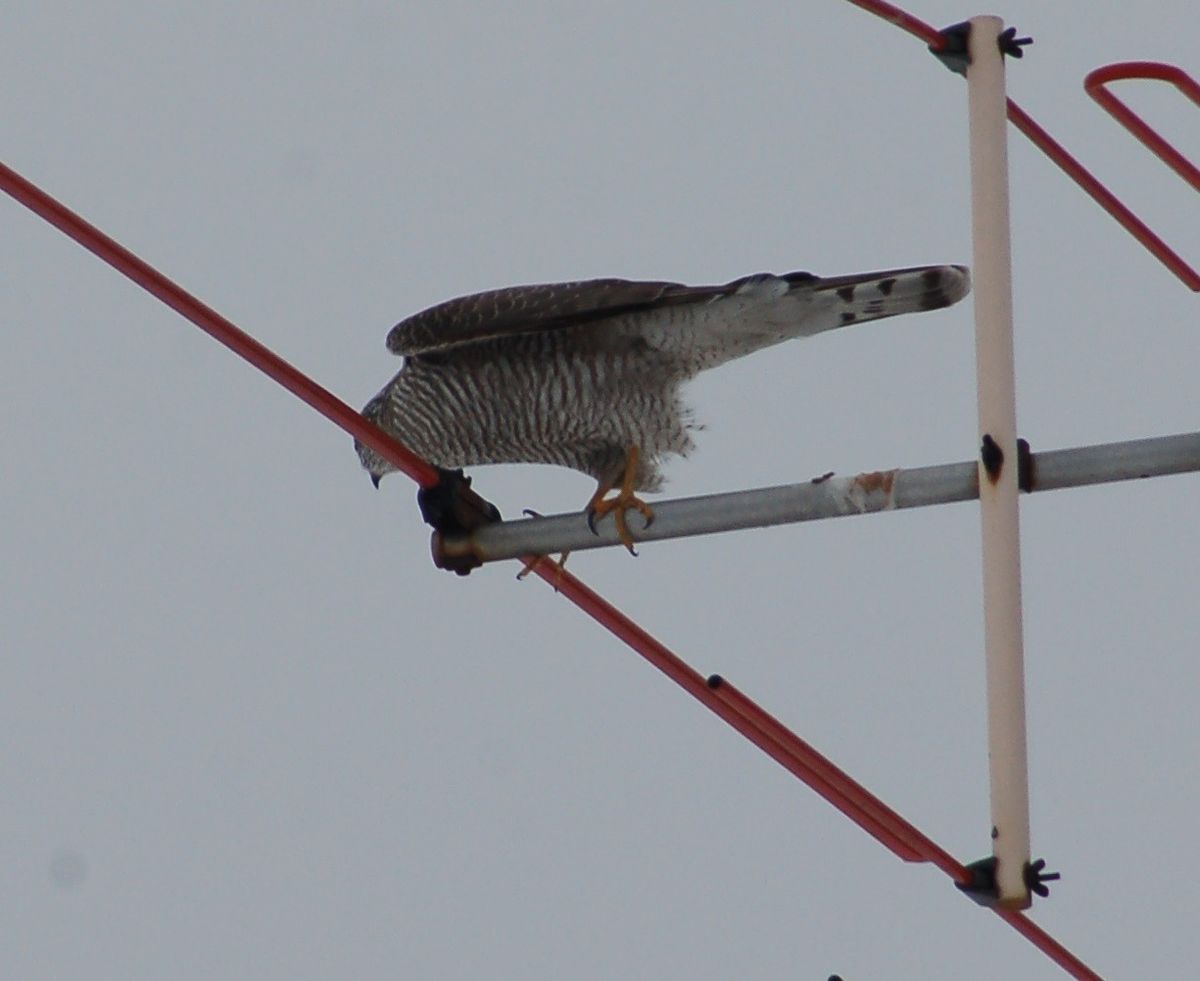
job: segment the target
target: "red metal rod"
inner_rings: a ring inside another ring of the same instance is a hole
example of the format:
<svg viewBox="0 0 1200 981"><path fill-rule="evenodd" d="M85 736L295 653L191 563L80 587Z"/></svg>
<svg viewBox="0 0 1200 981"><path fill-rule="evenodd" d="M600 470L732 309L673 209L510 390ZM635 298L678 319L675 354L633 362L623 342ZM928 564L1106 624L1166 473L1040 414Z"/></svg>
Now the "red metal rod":
<svg viewBox="0 0 1200 981"><path fill-rule="evenodd" d="M718 685L713 679L709 683L719 700L732 709L747 728L756 735L747 735L791 772L805 782L815 791L874 836L903 860L909 862L925 861L926 856L910 842L921 834L845 774L743 694L722 678Z"/></svg>
<svg viewBox="0 0 1200 981"><path fill-rule="evenodd" d="M1010 121L1028 138L1045 153L1089 195L1193 291L1200 291L1200 273L1193 269L1098 180L1013 101L1008 99L1008 114Z"/></svg>
<svg viewBox="0 0 1200 981"><path fill-rule="evenodd" d="M1200 86L1188 74L1178 67L1156 62L1125 62L1098 68L1087 75L1084 81L1085 91L1102 107L1149 149L1196 190L1200 192L1200 170L1189 161L1171 144L1164 139L1105 86L1112 81L1130 79L1157 80L1171 83L1194 103L1200 106Z"/></svg>
<svg viewBox="0 0 1200 981"><path fill-rule="evenodd" d="M906 861L930 860L957 882L965 882L970 876L960 863L823 757L793 733L726 682L714 688L668 648L568 572L557 565L542 560L531 570L706 706L765 751ZM1020 912L995 907L994 911L1072 976L1099 981L1099 976L1075 955Z"/></svg>
<svg viewBox="0 0 1200 981"><path fill-rule="evenodd" d="M732 727L774 759L781 765L904 861L909 862L923 861L923 856L909 845L888 823L879 819L847 794L837 781L837 777L846 776L822 759L825 768L813 767L808 759L796 754L791 747L777 739L754 722L752 718L723 702L720 695L725 692L728 683L724 683L716 689L718 699L704 703Z"/></svg>
<svg viewBox="0 0 1200 981"><path fill-rule="evenodd" d="M848 0L853 4L897 26L939 50L943 42L940 32L930 25L894 5L878 0Z"/></svg>
<svg viewBox="0 0 1200 981"><path fill-rule="evenodd" d="M423 487L431 487L440 480L437 471L405 446L364 419L359 413L138 257L4 164L0 163L0 187L14 198L163 302L281 385L354 437L381 454Z"/></svg>
<svg viewBox="0 0 1200 981"><path fill-rule="evenodd" d="M906 821L725 681L711 684L672 651L563 568L541 561L533 570L565 596L645 658L669 678L744 735L906 861L920 861L937 851L953 864L952 877L965 882L969 877L965 870Z"/></svg>
<svg viewBox="0 0 1200 981"><path fill-rule="evenodd" d="M1085 981L1104 981L1101 977L1039 926L1019 911L997 908L993 911L1046 954L1073 977Z"/></svg>

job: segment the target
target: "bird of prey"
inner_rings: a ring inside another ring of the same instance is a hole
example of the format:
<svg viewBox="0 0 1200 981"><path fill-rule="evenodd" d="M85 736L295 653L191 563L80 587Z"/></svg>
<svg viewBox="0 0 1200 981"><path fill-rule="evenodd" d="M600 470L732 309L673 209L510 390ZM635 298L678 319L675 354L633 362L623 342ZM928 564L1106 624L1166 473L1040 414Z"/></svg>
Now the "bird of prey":
<svg viewBox="0 0 1200 981"><path fill-rule="evenodd" d="M862 322L950 306L969 292L969 275L965 266L939 265L822 278L805 272L751 275L717 287L609 279L511 287L453 299L409 317L392 328L386 340L390 351L405 358L404 366L362 410L365 416L435 465L446 468L495 463L544 463L574 468L598 481L587 507L588 523L612 511L623 543L633 550L625 512L636 508L650 521L653 512L636 494L660 489L662 458L691 451L694 420L681 401L681 384L700 372L780 342ZM394 466L367 446L356 444L360 459L375 483Z"/></svg>

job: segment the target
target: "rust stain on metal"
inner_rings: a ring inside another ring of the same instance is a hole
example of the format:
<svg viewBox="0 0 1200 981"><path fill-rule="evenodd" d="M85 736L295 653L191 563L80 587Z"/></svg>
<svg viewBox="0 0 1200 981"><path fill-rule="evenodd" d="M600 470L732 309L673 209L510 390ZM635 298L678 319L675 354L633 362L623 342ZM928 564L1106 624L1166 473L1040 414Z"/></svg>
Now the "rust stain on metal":
<svg viewBox="0 0 1200 981"><path fill-rule="evenodd" d="M892 491L897 470L861 473L854 478L854 482L865 492L870 493L881 491L890 496Z"/></svg>
<svg viewBox="0 0 1200 981"><path fill-rule="evenodd" d="M879 471L860 473L853 478L847 490L846 497L859 512L870 510L889 510L895 507L893 492L898 469L884 471ZM880 494L884 495L885 500L881 507L868 507L868 502L871 497Z"/></svg>

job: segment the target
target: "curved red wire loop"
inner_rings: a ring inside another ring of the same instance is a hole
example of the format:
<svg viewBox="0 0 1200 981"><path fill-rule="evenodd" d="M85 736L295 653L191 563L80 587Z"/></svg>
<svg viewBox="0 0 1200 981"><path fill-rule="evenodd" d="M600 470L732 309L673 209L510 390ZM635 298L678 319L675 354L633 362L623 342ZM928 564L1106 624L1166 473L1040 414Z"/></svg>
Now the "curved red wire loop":
<svg viewBox="0 0 1200 981"><path fill-rule="evenodd" d="M1108 89L1107 85L1113 81L1135 79L1165 81L1175 86L1196 105L1200 107L1200 85L1179 67L1162 63L1136 61L1117 63L1095 69L1087 75L1084 81L1085 91L1130 133L1172 169L1194 189L1200 192L1200 170Z"/></svg>
<svg viewBox="0 0 1200 981"><path fill-rule="evenodd" d="M1116 63L1093 70L1084 79L1085 91L1129 132L1193 188L1200 192L1200 170L1108 89L1107 85L1113 81L1138 79L1163 81L1172 84L1195 104L1200 106L1200 85L1179 67L1157 62L1135 61ZM1200 273L1186 263L1139 222L1137 231L1114 213L1114 217L1151 250L1193 291L1200 292ZM1147 241L1138 231L1144 231L1152 241Z"/></svg>

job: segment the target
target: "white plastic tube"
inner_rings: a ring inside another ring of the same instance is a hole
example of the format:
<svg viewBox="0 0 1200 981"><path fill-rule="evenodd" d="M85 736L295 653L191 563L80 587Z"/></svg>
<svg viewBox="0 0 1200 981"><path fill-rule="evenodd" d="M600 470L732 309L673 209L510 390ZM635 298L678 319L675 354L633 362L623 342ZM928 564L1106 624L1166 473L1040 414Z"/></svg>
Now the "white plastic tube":
<svg viewBox="0 0 1200 981"><path fill-rule="evenodd" d="M1008 184L1005 69L998 41L1004 23L995 16L979 16L970 20L968 84L972 216L974 263L973 267L979 428L981 445L998 449L999 455L985 451L979 465L992 834L999 904L1009 908L1025 908L1031 903L1023 872L1030 858L1030 834L1024 684L1018 497L1018 480Z"/></svg>

